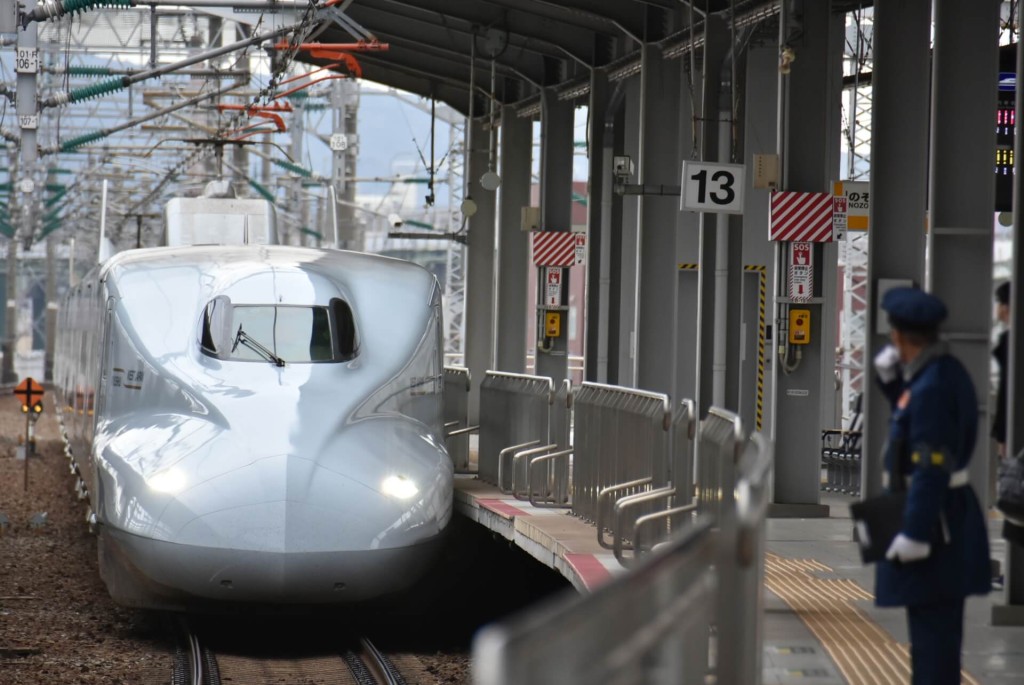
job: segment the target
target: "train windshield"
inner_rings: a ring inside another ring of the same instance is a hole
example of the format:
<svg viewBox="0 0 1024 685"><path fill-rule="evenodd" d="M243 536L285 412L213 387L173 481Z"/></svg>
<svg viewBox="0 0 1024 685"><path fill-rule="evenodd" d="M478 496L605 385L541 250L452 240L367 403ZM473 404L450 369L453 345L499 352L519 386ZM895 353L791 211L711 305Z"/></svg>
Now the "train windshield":
<svg viewBox="0 0 1024 685"><path fill-rule="evenodd" d="M219 297L207 305L204 316L201 344L204 353L225 360L275 362L278 366L289 363L330 362L351 360L356 352L354 325L351 309L345 302L336 298L327 306L261 305L232 305L227 298Z"/></svg>

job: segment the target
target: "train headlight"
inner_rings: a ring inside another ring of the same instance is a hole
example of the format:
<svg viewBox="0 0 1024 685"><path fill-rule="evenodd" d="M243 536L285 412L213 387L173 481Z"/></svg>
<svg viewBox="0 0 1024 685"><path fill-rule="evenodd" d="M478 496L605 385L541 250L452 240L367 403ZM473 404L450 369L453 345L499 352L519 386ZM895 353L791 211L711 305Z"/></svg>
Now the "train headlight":
<svg viewBox="0 0 1024 685"><path fill-rule="evenodd" d="M380 490L386 495L400 499L408 499L414 497L419 491L417 486L412 480L405 477L392 475L384 479Z"/></svg>
<svg viewBox="0 0 1024 685"><path fill-rule="evenodd" d="M155 474L146 480L147 485L154 491L171 494L179 492L184 489L186 482L185 474L179 469L173 468Z"/></svg>

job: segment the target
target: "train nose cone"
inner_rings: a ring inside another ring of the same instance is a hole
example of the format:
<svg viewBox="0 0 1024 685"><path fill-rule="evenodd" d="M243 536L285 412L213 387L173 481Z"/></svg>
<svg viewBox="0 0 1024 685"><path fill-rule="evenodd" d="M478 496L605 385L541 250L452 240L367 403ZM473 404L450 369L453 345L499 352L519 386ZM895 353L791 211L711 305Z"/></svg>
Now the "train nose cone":
<svg viewBox="0 0 1024 685"><path fill-rule="evenodd" d="M427 498L400 498L380 492L383 479L366 473L342 474L322 462L292 455L278 455L261 459L195 486L179 494L173 517L188 511L187 520L178 525L162 525L164 529L178 529L172 541L182 544L230 549L285 553L381 549L415 542L426 533L437 535L439 526L430 522L438 517Z"/></svg>

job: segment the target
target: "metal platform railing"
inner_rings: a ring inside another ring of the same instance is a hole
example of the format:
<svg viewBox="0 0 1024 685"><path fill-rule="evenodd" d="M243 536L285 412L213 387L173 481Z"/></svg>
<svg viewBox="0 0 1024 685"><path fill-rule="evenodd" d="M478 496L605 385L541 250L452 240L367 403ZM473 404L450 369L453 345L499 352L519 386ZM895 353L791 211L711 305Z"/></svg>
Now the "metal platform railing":
<svg viewBox="0 0 1024 685"><path fill-rule="evenodd" d="M571 460L574 453L572 445L572 423L573 389L571 381L565 379L555 393L549 415L549 432L546 444L517 452L513 455L512 474L512 492L516 498L529 500L536 507L569 507L570 497Z"/></svg>
<svg viewBox="0 0 1024 685"><path fill-rule="evenodd" d="M862 442L862 433L858 431L851 431L836 429L822 430L821 467L821 491L860 497L861 488Z"/></svg>
<svg viewBox="0 0 1024 685"><path fill-rule="evenodd" d="M546 444L549 434L550 408L554 400L553 382L550 378L488 371L481 384L480 395L479 478L507 491L512 488L511 468L513 455L517 452Z"/></svg>
<svg viewBox="0 0 1024 685"><path fill-rule="evenodd" d="M471 386L471 377L468 369L460 367L444 367L443 380L443 418L445 429L446 446L456 471L465 472L469 470L470 462L469 437L479 426L468 426L468 416L469 394Z"/></svg>
<svg viewBox="0 0 1024 685"><path fill-rule="evenodd" d="M721 685L756 685L761 682L761 614L764 565L764 530L772 457L771 445L758 434L744 440L738 417L714 408L701 425L698 450L732 463L707 472L732 478L722 483L729 496L714 499L718 521L705 514L673 531L673 539L660 545L634 569L587 595L561 598L480 631L473 644L473 677L477 685L506 685L529 683L536 685L599 685L624 683L702 685L710 679Z"/></svg>
<svg viewBox="0 0 1024 685"><path fill-rule="evenodd" d="M637 521L644 521L644 528L651 545L663 541L676 529L692 518L694 489L693 480L694 437L696 424L694 401L685 399L676 408L672 428L672 450L667 483L663 486L623 496L621 492L630 487L632 483L606 488L599 493L599 500L612 499L612 517L609 523L600 517L597 523L598 542L605 548L612 549L620 563L627 564L625 551L634 550L634 559L645 550L637 537ZM611 541L605 540L605 528L611 532ZM606 509L599 504L599 518Z"/></svg>
<svg viewBox="0 0 1024 685"><path fill-rule="evenodd" d="M672 412L668 397L663 394L593 383L584 383L574 394L574 448L572 506L573 513L589 521L605 523L612 521L614 499L664 487L669 483ZM640 514L649 513L650 505L638 507ZM615 491L600 498L602 491L615 487Z"/></svg>

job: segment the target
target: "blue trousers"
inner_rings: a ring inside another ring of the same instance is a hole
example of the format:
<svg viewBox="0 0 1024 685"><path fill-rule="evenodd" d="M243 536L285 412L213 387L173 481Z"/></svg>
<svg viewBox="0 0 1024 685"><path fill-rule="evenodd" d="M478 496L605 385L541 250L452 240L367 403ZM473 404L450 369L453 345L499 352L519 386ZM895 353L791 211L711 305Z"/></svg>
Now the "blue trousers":
<svg viewBox="0 0 1024 685"><path fill-rule="evenodd" d="M963 628L964 598L959 598L930 604L907 607L908 620L911 644L912 685L960 685L962 633Z"/></svg>

